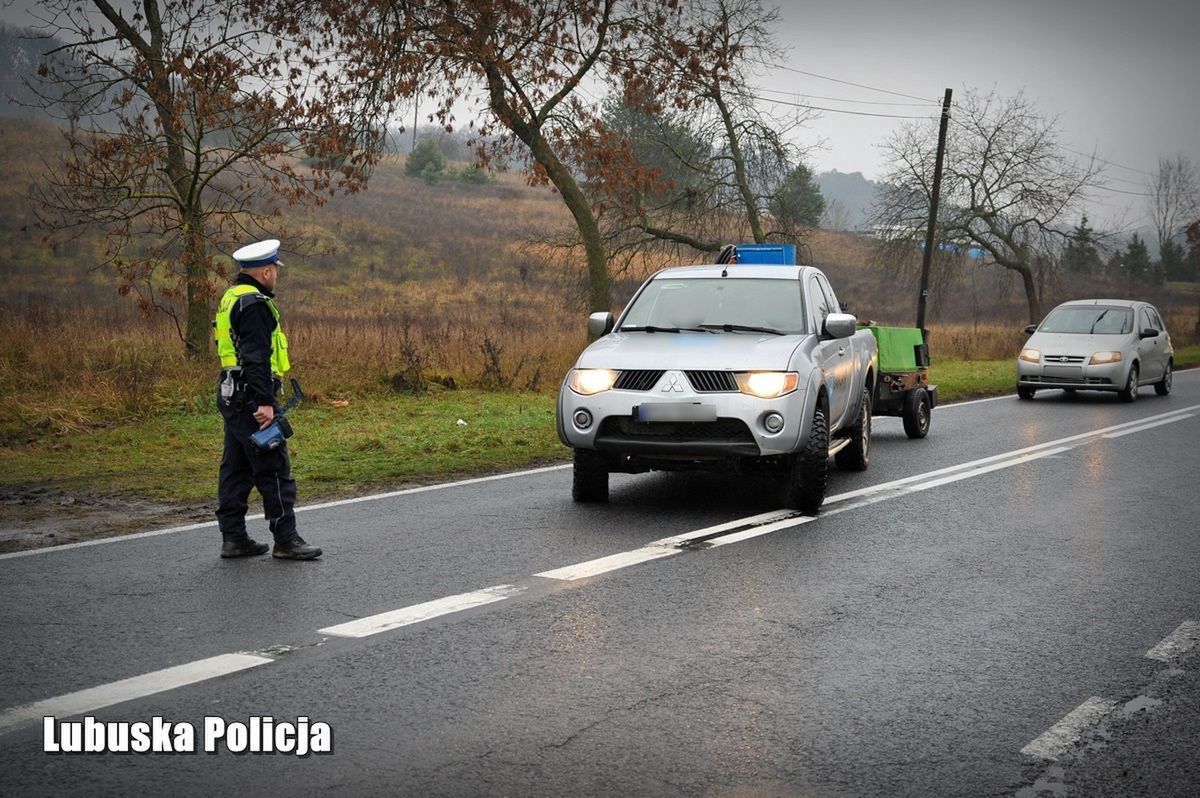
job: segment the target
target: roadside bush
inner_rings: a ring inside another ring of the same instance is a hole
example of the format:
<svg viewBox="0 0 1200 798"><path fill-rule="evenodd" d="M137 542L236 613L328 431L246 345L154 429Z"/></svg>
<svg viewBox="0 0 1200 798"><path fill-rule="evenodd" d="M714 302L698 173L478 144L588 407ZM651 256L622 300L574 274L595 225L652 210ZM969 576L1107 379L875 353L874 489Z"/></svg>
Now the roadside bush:
<svg viewBox="0 0 1200 798"><path fill-rule="evenodd" d="M433 139L427 138L420 142L409 156L404 167L405 174L410 177L421 177L428 183L436 183L446 166L446 158L437 144Z"/></svg>

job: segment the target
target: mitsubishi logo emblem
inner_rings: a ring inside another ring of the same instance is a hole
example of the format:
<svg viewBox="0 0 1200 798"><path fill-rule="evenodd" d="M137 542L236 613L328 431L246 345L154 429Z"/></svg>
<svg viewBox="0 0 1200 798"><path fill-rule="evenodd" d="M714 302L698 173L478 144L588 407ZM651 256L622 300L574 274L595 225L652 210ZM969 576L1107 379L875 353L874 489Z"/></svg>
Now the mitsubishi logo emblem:
<svg viewBox="0 0 1200 798"><path fill-rule="evenodd" d="M668 379L661 392L683 392L684 390L677 373L672 372L668 374Z"/></svg>

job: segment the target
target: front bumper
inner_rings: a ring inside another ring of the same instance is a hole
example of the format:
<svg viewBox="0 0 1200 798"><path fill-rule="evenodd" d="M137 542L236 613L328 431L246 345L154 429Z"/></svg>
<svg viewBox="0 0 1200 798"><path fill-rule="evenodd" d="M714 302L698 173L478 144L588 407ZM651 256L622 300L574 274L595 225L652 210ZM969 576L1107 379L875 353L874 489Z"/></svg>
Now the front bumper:
<svg viewBox="0 0 1200 798"><path fill-rule="evenodd" d="M652 388L646 391L611 390L590 396L580 396L564 384L560 391L558 406L558 433L563 443L573 448L593 449L623 455L670 459L717 459L731 457L758 457L792 453L807 434L806 391L802 388L779 398L765 399L734 392L709 393L692 391L687 381L680 380L683 391L662 392ZM641 422L634 418L638 405L660 403L699 404L715 408L716 421L697 421ZM773 411L784 418L783 428L774 434L765 427L765 419ZM593 421L584 427L576 423L575 416L579 410L586 410Z"/></svg>
<svg viewBox="0 0 1200 798"><path fill-rule="evenodd" d="M1044 357L1041 363L1034 363L1017 359L1017 378L1019 386L1025 388L1066 388L1119 391L1125 387L1128 365L1125 361L1096 365L1088 363L1070 364L1047 363Z"/></svg>

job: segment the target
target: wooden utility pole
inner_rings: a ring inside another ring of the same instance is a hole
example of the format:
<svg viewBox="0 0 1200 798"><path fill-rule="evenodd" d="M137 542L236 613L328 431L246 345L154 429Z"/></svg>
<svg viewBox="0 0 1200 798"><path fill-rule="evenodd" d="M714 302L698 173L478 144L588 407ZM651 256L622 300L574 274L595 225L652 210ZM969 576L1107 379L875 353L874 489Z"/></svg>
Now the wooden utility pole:
<svg viewBox="0 0 1200 798"><path fill-rule="evenodd" d="M935 227L937 217L946 138L951 106L952 89L946 87L942 108L928 223L924 246L916 326L922 330L923 336L928 344L928 336L925 326L926 310L928 294L929 276L934 246Z"/></svg>

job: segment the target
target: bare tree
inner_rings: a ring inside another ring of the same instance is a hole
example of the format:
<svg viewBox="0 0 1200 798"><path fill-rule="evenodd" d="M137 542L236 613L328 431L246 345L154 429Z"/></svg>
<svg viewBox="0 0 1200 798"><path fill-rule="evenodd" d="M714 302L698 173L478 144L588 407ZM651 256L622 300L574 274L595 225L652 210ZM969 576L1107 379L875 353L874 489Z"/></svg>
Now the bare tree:
<svg viewBox="0 0 1200 798"><path fill-rule="evenodd" d="M989 261L1021 276L1032 323L1042 318L1040 285L1045 280L1039 265L1052 262L1047 256L1070 232L1065 222L1081 208L1089 189L1099 184L1101 168L1095 157L1078 162L1058 142L1057 119L1040 115L1032 101L1020 94L1010 97L968 91L954 109L948 137L936 237L939 242L982 250ZM883 180L875 212L875 222L885 239L881 249L884 259L895 261L908 257L927 222L937 139L937 122L906 124L883 145L892 163Z"/></svg>
<svg viewBox="0 0 1200 798"><path fill-rule="evenodd" d="M1148 202L1155 227L1160 252L1164 251L1200 212L1200 172L1190 158L1181 152L1171 157L1160 157L1157 171L1147 182L1150 196Z"/></svg>
<svg viewBox="0 0 1200 798"><path fill-rule="evenodd" d="M776 62L781 51L770 36L779 19L778 9L766 9L760 0L697 0L684 6L681 26L658 31L662 85L669 87L662 97L643 97L626 89L621 99L629 108L622 114L606 115L607 128L626 148L592 184L601 190L608 212L607 238L622 250L652 242L678 243L703 252L716 252L726 241L750 239L762 243L770 236L797 238L803 234L789 214L771 213L773 207L795 203L778 202L781 189L801 165L805 152L787 137L816 116L811 112L797 110L782 116L766 114L754 92L754 74ZM627 122L634 116L635 125L613 125L613 118ZM647 163L647 149L657 157Z"/></svg>
<svg viewBox="0 0 1200 798"><path fill-rule="evenodd" d="M209 309L216 281L227 272L213 254L267 227L279 231L273 215L279 204L318 202L329 192L362 188L372 149L354 149L355 137L363 131L343 121L326 88L336 80L296 47L260 24L242 2L195 0L51 0L40 5L41 31L63 41L60 52L51 51L32 84L48 109L68 120L66 156L49 166L49 176L34 197L41 221L59 232L97 224L106 232L105 258L122 276L122 293L135 292L144 310L169 314L190 355L207 353L211 336Z"/></svg>
<svg viewBox="0 0 1200 798"><path fill-rule="evenodd" d="M436 110L432 117L448 129L453 126L455 104L478 107L485 111L479 137L504 134L479 152L482 161L492 157L507 144L518 141L530 159L530 182L554 186L572 215L586 254L589 304L595 310L608 309L610 279L596 214L580 182L583 164L601 143L594 123L599 103L589 93L589 87L618 79L636 85L648 79L648 66L655 58L647 44L648 32L672 25L675 4L645 0L461 0L457 2L411 2L407 0L369 0L351 5L337 0L275 0L277 21L319 48L333 47L345 63L347 80L356 85L362 111L383 121L406 99L423 93Z"/></svg>

